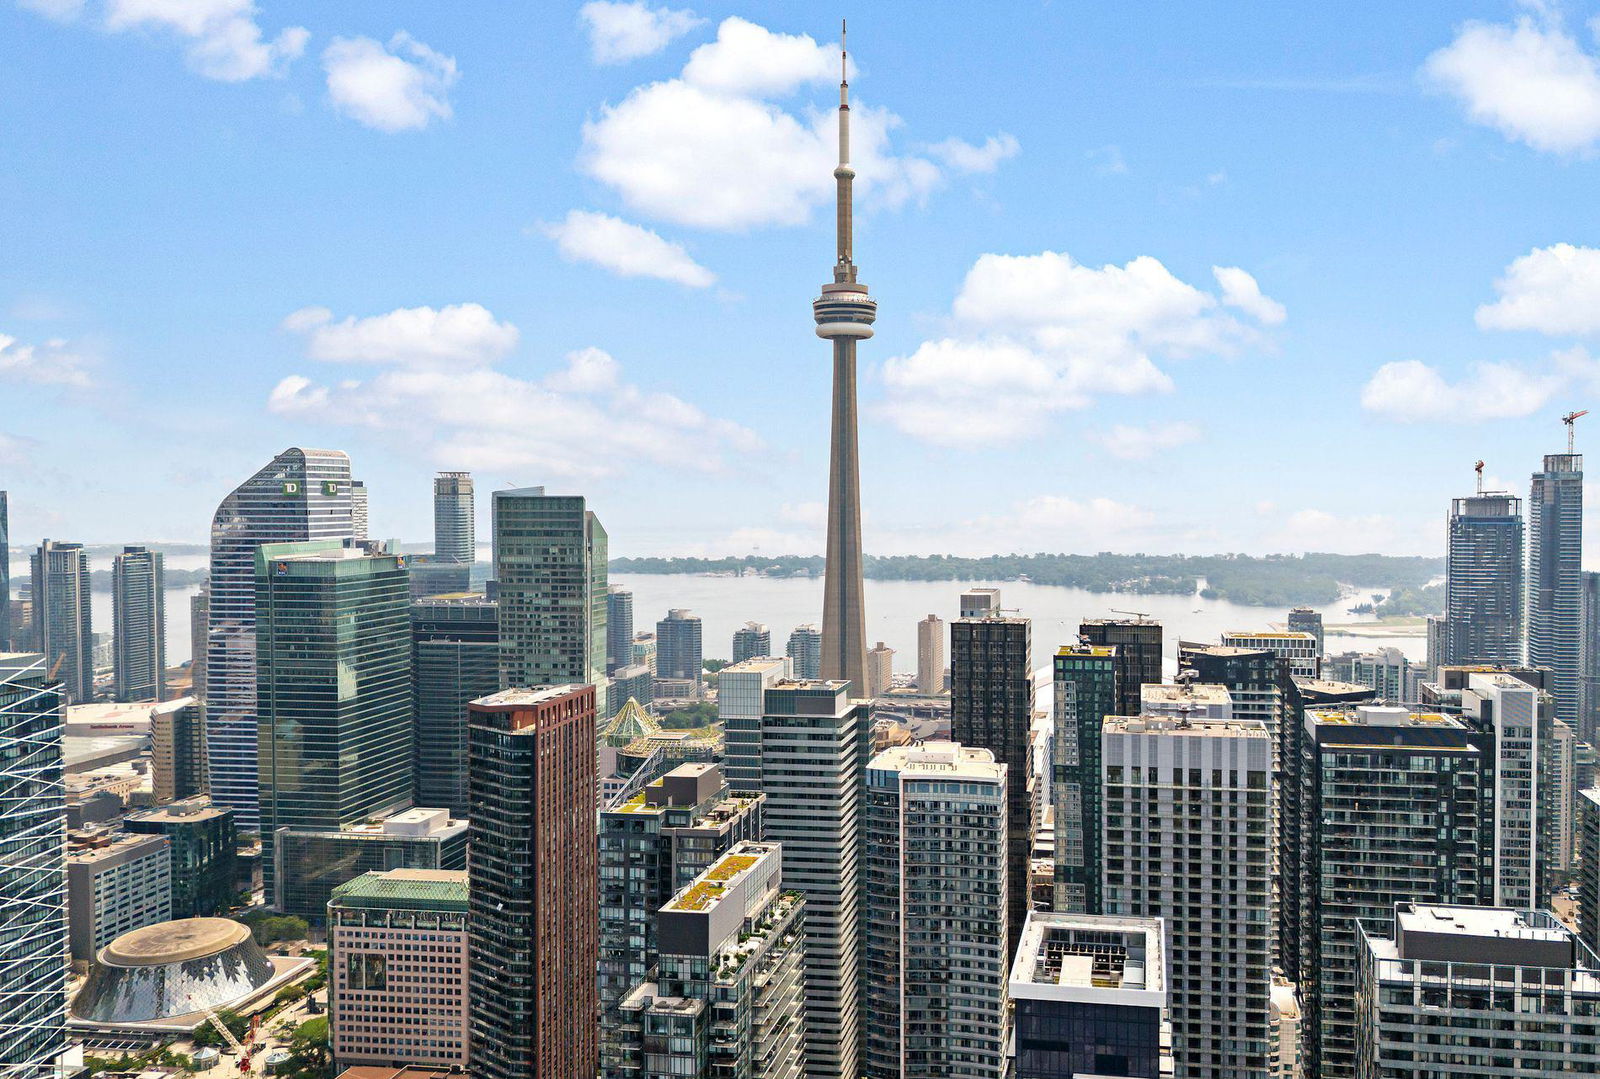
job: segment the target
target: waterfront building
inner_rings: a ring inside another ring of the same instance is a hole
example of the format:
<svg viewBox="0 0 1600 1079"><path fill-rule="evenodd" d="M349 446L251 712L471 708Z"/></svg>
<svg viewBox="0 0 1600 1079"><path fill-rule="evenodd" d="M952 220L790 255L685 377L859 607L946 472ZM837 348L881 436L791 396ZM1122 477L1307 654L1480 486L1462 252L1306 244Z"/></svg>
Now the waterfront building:
<svg viewBox="0 0 1600 1079"><path fill-rule="evenodd" d="M1140 689L1144 684L1163 682L1162 648L1163 632L1160 622L1140 616L1132 619L1096 619L1082 621L1079 627L1079 641L1085 644L1116 647L1119 665L1117 715L1136 715L1140 707Z"/></svg>
<svg viewBox="0 0 1600 1079"><path fill-rule="evenodd" d="M434 549L433 556L436 561L470 564L476 560L475 520L475 499L473 479L469 472L440 472L435 477L433 485L434 525Z"/></svg>
<svg viewBox="0 0 1600 1079"><path fill-rule="evenodd" d="M222 913L232 906L237 893L234 886L238 840L232 810L212 805L203 795L128 814L122 825L127 833L165 836L170 848L171 919L181 919L210 916Z"/></svg>
<svg viewBox="0 0 1600 1079"><path fill-rule="evenodd" d="M793 677L791 661L785 658L760 657L745 660L725 668L718 675L718 719L724 727L726 750L724 766L729 784L736 790L755 791L762 789L762 730L766 690L779 682Z"/></svg>
<svg viewBox="0 0 1600 1079"><path fill-rule="evenodd" d="M1445 602L1446 637L1443 660L1444 664L1515 664L1522 661L1524 649L1524 530L1521 500L1508 493L1492 492L1452 500L1447 535Z"/></svg>
<svg viewBox="0 0 1600 1079"><path fill-rule="evenodd" d="M204 707L195 697L189 696L163 702L150 710L152 797L157 806L208 793L209 785L207 774Z"/></svg>
<svg viewBox="0 0 1600 1079"><path fill-rule="evenodd" d="M46 539L32 556L31 567L34 637L63 688L69 703L89 703L94 697L94 636L91 613L91 576L87 554L81 544L59 542Z"/></svg>
<svg viewBox="0 0 1600 1079"><path fill-rule="evenodd" d="M919 693L928 696L937 695L945 691L946 655L945 645L946 623L932 613L918 623L918 655L916 687Z"/></svg>
<svg viewBox="0 0 1600 1079"><path fill-rule="evenodd" d="M446 808L453 817L467 817L467 731L469 702L499 690L500 658L498 603L480 593L441 594L412 602L410 609L410 631L415 722L414 798L417 805Z"/></svg>
<svg viewBox="0 0 1600 1079"><path fill-rule="evenodd" d="M1295 607L1288 612L1286 629L1292 632L1310 632L1316 639L1319 654L1325 651L1325 635L1323 617L1321 613L1309 607Z"/></svg>
<svg viewBox="0 0 1600 1079"><path fill-rule="evenodd" d="M1431 680L1437 677L1437 670L1448 663L1449 648L1448 621L1443 615L1430 615L1425 617L1426 631L1426 647L1425 679Z"/></svg>
<svg viewBox="0 0 1600 1079"><path fill-rule="evenodd" d="M983 587L965 590L959 595L958 609L960 618L982 618L1002 614L1000 589L996 588Z"/></svg>
<svg viewBox="0 0 1600 1079"><path fill-rule="evenodd" d="M671 609L666 618L656 622L656 639L657 645L656 672L657 678L681 680L691 683L693 696L698 696L702 685L704 666L701 619L686 609Z"/></svg>
<svg viewBox="0 0 1600 1079"><path fill-rule="evenodd" d="M864 695L868 698L877 698L883 696L893 684L893 663L894 651L880 641L866 654L866 682Z"/></svg>
<svg viewBox="0 0 1600 1079"><path fill-rule="evenodd" d="M732 662L737 663L745 659L772 656L770 629L764 624L755 622L747 622L744 626L734 632L732 643Z"/></svg>
<svg viewBox="0 0 1600 1079"><path fill-rule="evenodd" d="M634 596L631 590L616 586L610 586L607 591L606 654L606 673L611 676L619 668L637 663L632 652L632 643L634 639Z"/></svg>
<svg viewBox="0 0 1600 1079"><path fill-rule="evenodd" d="M67 879L69 938L72 958L88 962L105 946L124 933L171 919L172 898L171 845L166 836L97 831L71 834L68 838Z"/></svg>
<svg viewBox="0 0 1600 1079"><path fill-rule="evenodd" d="M797 680L813 680L820 677L821 663L821 637L820 632L815 625L798 625L791 633L786 644L786 654L793 663L793 675Z"/></svg>
<svg viewBox="0 0 1600 1079"><path fill-rule="evenodd" d="M163 556L144 547L128 546L113 559L113 698L122 702L165 699L166 664Z"/></svg>
<svg viewBox="0 0 1600 1079"><path fill-rule="evenodd" d="M319 922L324 916L329 899L335 887L365 872L401 868L437 870L461 870L467 867L468 821L452 817L441 808L413 808L336 828L280 828L274 846L275 888L267 900L283 913Z"/></svg>
<svg viewBox="0 0 1600 1079"><path fill-rule="evenodd" d="M657 645L654 633L640 633L635 635L631 644L631 663L647 666L653 678L656 672L657 654Z"/></svg>
<svg viewBox="0 0 1600 1079"><path fill-rule="evenodd" d="M1527 561L1526 663L1552 669L1548 688L1555 698L1556 716L1578 730L1579 722L1583 654L1582 629L1583 624L1581 567L1583 510L1583 455L1569 453L1544 456L1543 469L1533 475L1529 505L1529 551Z"/></svg>
<svg viewBox="0 0 1600 1079"><path fill-rule="evenodd" d="M1304 631L1228 631L1221 634L1220 641L1223 646L1245 649L1263 649L1271 651L1288 661L1290 674L1294 677L1317 678L1321 676L1321 646L1315 634Z"/></svg>
<svg viewBox="0 0 1600 1079"><path fill-rule="evenodd" d="M1095 914L1101 911L1102 833L1101 730L1105 717L1114 714L1119 696L1117 683L1119 664L1116 646L1082 644L1059 647L1054 658L1054 720L1056 725L1052 742L1052 794L1054 810L1054 910Z"/></svg>
<svg viewBox="0 0 1600 1079"><path fill-rule="evenodd" d="M368 489L362 480L352 480L350 488L352 531L352 538L358 542L366 542L369 538L369 510Z"/></svg>
<svg viewBox="0 0 1600 1079"><path fill-rule="evenodd" d="M1412 665L1400 649L1385 646L1368 653L1349 652L1325 660L1333 679L1372 688L1378 700L1397 704L1416 703L1422 671Z"/></svg>

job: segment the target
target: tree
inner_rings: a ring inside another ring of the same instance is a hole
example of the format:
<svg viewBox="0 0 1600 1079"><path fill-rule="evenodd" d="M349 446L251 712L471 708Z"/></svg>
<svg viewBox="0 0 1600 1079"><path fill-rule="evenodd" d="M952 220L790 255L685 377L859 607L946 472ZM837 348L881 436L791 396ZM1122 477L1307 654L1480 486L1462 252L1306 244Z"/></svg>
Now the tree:
<svg viewBox="0 0 1600 1079"><path fill-rule="evenodd" d="M243 1040L249 1029L249 1021L237 1012L230 1009L222 1009L216 1014L237 1040ZM226 1044L225 1040L214 1024L208 1021L196 1029L193 1040L196 1047L209 1046L222 1046Z"/></svg>
<svg viewBox="0 0 1600 1079"><path fill-rule="evenodd" d="M328 1021L326 1015L307 1020L297 1026L288 1039L288 1049L294 1058L297 1068L325 1068L329 1038Z"/></svg>

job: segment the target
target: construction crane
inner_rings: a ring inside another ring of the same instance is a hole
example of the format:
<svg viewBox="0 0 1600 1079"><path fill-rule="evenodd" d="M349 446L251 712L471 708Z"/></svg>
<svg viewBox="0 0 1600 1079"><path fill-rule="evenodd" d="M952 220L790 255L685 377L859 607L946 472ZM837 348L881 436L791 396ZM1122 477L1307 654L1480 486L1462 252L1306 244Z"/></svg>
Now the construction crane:
<svg viewBox="0 0 1600 1079"><path fill-rule="evenodd" d="M1485 462L1479 459L1475 464L1474 468L1476 475L1476 493L1481 496L1484 492L1484 476Z"/></svg>
<svg viewBox="0 0 1600 1079"><path fill-rule="evenodd" d="M1574 454L1575 421L1580 418L1589 414L1589 410L1582 410L1569 413L1562 417L1562 421L1567 427L1567 452L1569 456Z"/></svg>
<svg viewBox="0 0 1600 1079"><path fill-rule="evenodd" d="M1149 620L1152 616L1152 613L1127 610L1111 609L1111 613L1130 615L1141 621Z"/></svg>

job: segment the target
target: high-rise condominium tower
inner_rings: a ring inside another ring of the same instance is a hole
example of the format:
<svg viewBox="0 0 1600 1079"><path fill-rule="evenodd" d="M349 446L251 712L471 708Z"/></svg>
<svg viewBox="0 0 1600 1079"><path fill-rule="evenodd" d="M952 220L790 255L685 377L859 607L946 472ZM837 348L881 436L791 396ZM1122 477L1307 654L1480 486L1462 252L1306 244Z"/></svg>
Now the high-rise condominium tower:
<svg viewBox="0 0 1600 1079"><path fill-rule="evenodd" d="M841 77L838 122L839 162L834 172L837 188L836 236L837 255L832 282L823 286L821 295L813 304L817 335L832 342L834 367L821 673L823 679L849 679L856 697L866 693L866 653L856 381L856 342L872 336L877 304L858 280L853 257L852 185L855 172L849 162L849 112L847 80ZM841 53L842 77L845 60Z"/></svg>
<svg viewBox="0 0 1600 1079"><path fill-rule="evenodd" d="M804 680L818 678L821 670L821 634L814 624L799 625L791 632L786 645L786 653L793 663L793 674L795 678Z"/></svg>
<svg viewBox="0 0 1600 1079"><path fill-rule="evenodd" d="M0 491L0 652L11 648L11 628L9 539L8 496L6 491Z"/></svg>
<svg viewBox="0 0 1600 1079"><path fill-rule="evenodd" d="M1533 475L1529 504L1530 524L1527 593L1527 662L1532 666L1546 666L1553 670L1549 688L1556 700L1557 716L1576 729L1578 724L1582 652L1581 569L1583 490L1582 454L1545 455L1543 470Z"/></svg>
<svg viewBox="0 0 1600 1079"><path fill-rule="evenodd" d="M164 700L166 663L163 556L144 547L131 546L115 557L113 565L113 616L114 696L119 701Z"/></svg>
<svg viewBox="0 0 1600 1079"><path fill-rule="evenodd" d="M1054 910L1065 912L1099 914L1102 908L1101 728L1107 715L1114 715L1118 696L1118 649L1114 646L1082 644L1058 648L1053 664L1054 720L1051 791L1055 810Z"/></svg>
<svg viewBox="0 0 1600 1079"><path fill-rule="evenodd" d="M607 535L595 514L587 510L584 497L547 495L542 486L493 492L495 568L499 602L502 686L530 687L572 683L594 685L603 700L605 689L607 594Z"/></svg>
<svg viewBox="0 0 1600 1079"><path fill-rule="evenodd" d="M633 665L632 646L634 630L633 594L631 590L611 585L607 593L606 652L606 672L609 676L619 668Z"/></svg>
<svg viewBox="0 0 1600 1079"><path fill-rule="evenodd" d="M1524 646L1523 546L1524 540L1521 500L1510 494L1494 492L1454 499L1448 525L1446 575L1446 636L1444 662L1448 664L1490 663L1495 664L1520 664Z"/></svg>
<svg viewBox="0 0 1600 1079"><path fill-rule="evenodd" d="M256 692L256 553L261 543L351 539L354 535L349 457L338 451L291 448L282 452L223 500L213 519L211 539L209 627L206 652L207 738L213 800L234 810L239 829L253 832L258 826Z"/></svg>
<svg viewBox="0 0 1600 1079"><path fill-rule="evenodd" d="M703 678L703 648L701 619L686 609L671 609L667 616L656 624L657 651L656 672L658 678L685 680L693 682L697 691Z"/></svg>
<svg viewBox="0 0 1600 1079"><path fill-rule="evenodd" d="M732 641L732 662L737 663L747 659L772 655L770 630L764 623L748 622L735 632Z"/></svg>
<svg viewBox="0 0 1600 1079"><path fill-rule="evenodd" d="M1161 622L1141 617L1131 619L1096 619L1083 621L1079 628L1080 639L1084 644L1116 647L1118 662L1118 690L1117 715L1137 715L1141 707L1141 686L1162 681L1163 628Z"/></svg>
<svg viewBox="0 0 1600 1079"><path fill-rule="evenodd" d="M56 542L46 539L32 557L32 597L36 638L55 679L59 681L70 703L86 703L92 699L94 686L93 635L90 604L91 580L87 555L81 544Z"/></svg>
<svg viewBox="0 0 1600 1079"><path fill-rule="evenodd" d="M441 472L434 479L434 506L435 560L469 564L475 560L475 503L473 482L470 472Z"/></svg>
<svg viewBox="0 0 1600 1079"><path fill-rule="evenodd" d="M946 623L931 612L928 617L918 622L917 691L925 695L937 695L943 691L945 674L945 645Z"/></svg>

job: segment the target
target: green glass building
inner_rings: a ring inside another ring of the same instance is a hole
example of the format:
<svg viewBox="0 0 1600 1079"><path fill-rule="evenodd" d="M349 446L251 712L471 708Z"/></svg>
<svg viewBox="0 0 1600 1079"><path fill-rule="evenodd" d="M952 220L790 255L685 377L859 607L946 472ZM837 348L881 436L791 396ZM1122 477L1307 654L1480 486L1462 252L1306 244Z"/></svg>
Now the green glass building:
<svg viewBox="0 0 1600 1079"><path fill-rule="evenodd" d="M1116 713L1120 687L1118 647L1109 645L1084 644L1060 647L1054 657L1055 727L1052 762L1052 788L1055 811L1055 910L1063 912L1102 913L1101 882L1101 728L1105 717Z"/></svg>
<svg viewBox="0 0 1600 1079"><path fill-rule="evenodd" d="M259 801L265 894L274 895L276 833L281 829L332 831L412 804L414 719L411 679L410 597L404 558L325 540L261 545L256 558Z"/></svg>

